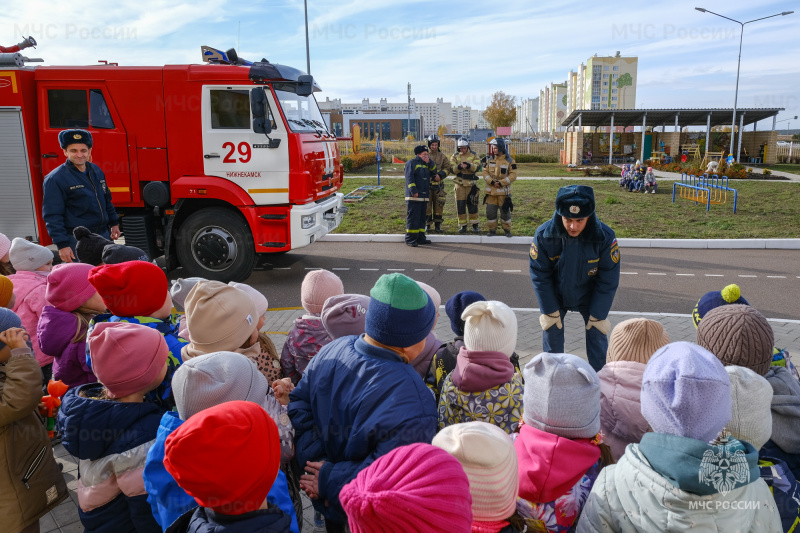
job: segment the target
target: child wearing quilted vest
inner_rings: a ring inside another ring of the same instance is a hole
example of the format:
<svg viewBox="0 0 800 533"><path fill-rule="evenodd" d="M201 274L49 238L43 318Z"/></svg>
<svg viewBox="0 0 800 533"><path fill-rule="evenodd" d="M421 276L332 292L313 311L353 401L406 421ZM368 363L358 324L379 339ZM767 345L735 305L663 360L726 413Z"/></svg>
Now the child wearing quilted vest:
<svg viewBox="0 0 800 533"><path fill-rule="evenodd" d="M514 443L519 463L519 497L516 509L530 530L556 532L571 531L578 519L600 470L611 462L607 447L604 458L600 432L600 384L596 373L588 362L572 354L541 353L533 358L523 369L526 382L523 422Z"/></svg>
<svg viewBox="0 0 800 533"><path fill-rule="evenodd" d="M617 464L603 469L593 487L578 524L577 532L618 531L710 531L781 532L781 522L772 493L764 480L759 477L758 452L751 443L720 435L731 421L733 408L730 378L720 360L707 350L693 343L675 342L660 348L648 362L643 376L641 397L642 413L654 431L645 434L639 444L630 444Z"/></svg>
<svg viewBox="0 0 800 533"><path fill-rule="evenodd" d="M692 316L694 327L698 328L701 321L706 313L723 305L736 304L750 305L741 294L740 287L734 283L725 287L720 291L711 291L702 296L693 309ZM773 346L771 366L785 367L800 383L800 373L793 363L788 350Z"/></svg>
<svg viewBox="0 0 800 533"><path fill-rule="evenodd" d="M285 409L268 393L270 386L264 376L248 358L241 354L223 351L198 356L188 360L177 371L172 379L177 411L164 412L155 442L148 452L144 470L144 483L155 518L164 530L184 513L197 506L195 500L184 491L164 467L165 443L169 436L188 420L214 406L233 401L246 401L261 406L277 425L280 442L280 458L283 465L293 458L293 431ZM302 505L296 510L289 495L286 475L279 469L277 479L267 497L268 501L277 505L292 518L292 532L299 533L298 516L302 519Z"/></svg>
<svg viewBox="0 0 800 533"><path fill-rule="evenodd" d="M654 320L642 318L635 318L623 321L616 325L610 334L606 364L598 373L601 395L600 404L601 408L600 417L604 443L608 445L614 461L618 460L624 452L626 446L631 443L638 443L649 429L649 425L642 415L640 402L642 377L647 362L655 351L669 343L669 338L662 325Z"/></svg>
<svg viewBox="0 0 800 533"><path fill-rule="evenodd" d="M347 515L351 533L369 533L377 530L387 533L427 532L432 533L470 533L472 529L472 498L470 494L469 479L459 461L449 453L439 447L424 443L417 443L396 448L379 458L367 468L358 473L355 479L344 486L340 493L340 500ZM442 480L446 480L448 490L443 490Z"/></svg>
<svg viewBox="0 0 800 533"><path fill-rule="evenodd" d="M106 313L105 304L96 289L90 284L88 279L92 266L84 263L63 263L55 266L47 279L46 299L48 303L43 309L38 325L38 342L43 352L54 356L53 371L53 379L63 381L69 388L98 381L87 364L86 355L86 344L89 324L96 315Z"/></svg>
<svg viewBox="0 0 800 533"><path fill-rule="evenodd" d="M459 351L455 368L444 381L438 405L440 429L458 423L473 421L481 421L496 425L509 434L516 432L522 416L522 404L523 386L522 378L510 360L515 348L517 337L517 320L513 310L500 301L479 301L470 305L461 315L465 323L464 346Z"/></svg>
<svg viewBox="0 0 800 533"><path fill-rule="evenodd" d="M786 461L796 478L800 477L800 433L797 429L800 422L800 384L786 367L772 365L774 335L771 327L765 317L751 306L742 304L728 304L713 309L706 314L698 326L697 343L715 355L725 365L734 365L749 368L766 379L773 388L772 411L772 432L770 440L763 446L761 454Z"/></svg>
<svg viewBox="0 0 800 533"><path fill-rule="evenodd" d="M268 494L275 482L280 463L280 447L276 424L261 407L251 402L231 401L207 409L190 418L166 439L164 466L181 488L191 495L199 506L184 513L166 530L170 533L201 532L232 533L254 532L267 533L283 533L290 530L292 522L289 515L269 500Z"/></svg>
<svg viewBox="0 0 800 533"><path fill-rule="evenodd" d="M432 359L436 351L441 347L442 343L437 339L433 330L427 335L425 346L422 352L411 364L424 380L430 367ZM439 317L439 309L441 305L441 297L437 290L427 284L417 281L418 285L426 292L433 302L436 310L436 321L434 324L434 330Z"/></svg>
<svg viewBox="0 0 800 533"><path fill-rule="evenodd" d="M175 404L171 389L171 380L174 373L182 362L181 349L189 343L178 335L178 316L172 312L172 303L167 278L163 271L154 264L142 261L132 261L113 265L101 265L93 268L89 274L89 281L100 295L109 312L95 316L89 326L89 335L96 325L107 322L114 323L123 322L143 325L156 331L164 337L168 347L168 369L162 384L148 395L148 400L155 402L167 410L173 409ZM87 351L87 363L91 366L92 355L90 347Z"/></svg>
<svg viewBox="0 0 800 533"><path fill-rule="evenodd" d="M301 302L306 314L296 319L294 324L289 333L283 347L281 355L281 364L284 376L291 378L293 383L297 384L302 377L305 369L310 361L324 345L332 340L324 328L320 319L320 314L327 298L345 293L341 279L330 271L320 269L311 271L305 276L301 288Z"/></svg>
<svg viewBox="0 0 800 533"><path fill-rule="evenodd" d="M14 285L15 302L12 309L21 319L23 326L29 334L35 357L43 373L43 383L47 383L52 375L52 368L53 358L42 351L38 343L37 326L43 308L46 304L45 298L47 278L51 270L54 257L50 250L22 238L14 238L9 251L9 257L16 270L15 274L8 276Z"/></svg>
<svg viewBox="0 0 800 533"><path fill-rule="evenodd" d="M28 334L22 327L21 318L9 309L0 306L0 515L2 519L2 531L12 533L39 533L39 519L55 508L68 497L66 483L53 456L51 442L37 412L37 405L42 399L41 372L30 348Z"/></svg>
<svg viewBox="0 0 800 533"><path fill-rule="evenodd" d="M731 385L732 407L732 417L723 434L751 444L757 450L761 450L763 446L770 438L772 429L771 402L773 397L772 388L766 379L747 368L736 366L725 366ZM759 454L759 466L760 476L768 485L775 499L784 532L792 531L800 521L800 486L785 462L777 458Z"/></svg>
<svg viewBox="0 0 800 533"><path fill-rule="evenodd" d="M155 403L144 400L145 396L161 384L167 374L169 351L165 339L158 331L139 324L123 322L101 322L96 325L89 335L88 345L92 355L93 369L100 383L83 385L69 390L64 397L58 416L57 423L64 447L79 460L78 500L80 520L85 529L94 533L118 533L122 531L162 533L148 503L143 477L146 456L155 439L164 410Z"/></svg>
<svg viewBox="0 0 800 533"><path fill-rule="evenodd" d="M460 462L469 480L469 489L472 500L472 520L471 532L476 533L518 533L525 530L524 524L516 512L516 504L519 487L517 455L510 437L502 430L494 425L476 421L449 426L439 432L433 439L432 444L450 453Z"/></svg>
<svg viewBox="0 0 800 533"><path fill-rule="evenodd" d="M11 240L4 234L0 232L0 275L8 276L14 273L14 270L11 264L9 255L11 244Z"/></svg>

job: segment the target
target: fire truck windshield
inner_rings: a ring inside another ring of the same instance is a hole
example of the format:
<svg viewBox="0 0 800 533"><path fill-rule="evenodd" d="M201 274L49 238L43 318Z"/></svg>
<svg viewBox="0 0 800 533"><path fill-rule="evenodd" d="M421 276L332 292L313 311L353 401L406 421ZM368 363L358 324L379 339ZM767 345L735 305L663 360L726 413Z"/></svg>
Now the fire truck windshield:
<svg viewBox="0 0 800 533"><path fill-rule="evenodd" d="M328 131L315 99L312 95L306 96L300 96L291 91L281 90L276 88L275 93L291 130L295 132L313 132L326 135Z"/></svg>

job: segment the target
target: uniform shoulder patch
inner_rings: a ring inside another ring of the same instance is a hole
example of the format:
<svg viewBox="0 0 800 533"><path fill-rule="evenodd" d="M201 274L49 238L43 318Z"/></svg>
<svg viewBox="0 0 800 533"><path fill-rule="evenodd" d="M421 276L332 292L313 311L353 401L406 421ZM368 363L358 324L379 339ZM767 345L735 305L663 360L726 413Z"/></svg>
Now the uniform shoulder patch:
<svg viewBox="0 0 800 533"><path fill-rule="evenodd" d="M531 244L529 255L532 260L536 260L538 257L538 249L537 249L535 241Z"/></svg>
<svg viewBox="0 0 800 533"><path fill-rule="evenodd" d="M620 253L618 245L616 239L615 239L612 244L610 252L610 256L613 262L615 263L619 263L620 259Z"/></svg>

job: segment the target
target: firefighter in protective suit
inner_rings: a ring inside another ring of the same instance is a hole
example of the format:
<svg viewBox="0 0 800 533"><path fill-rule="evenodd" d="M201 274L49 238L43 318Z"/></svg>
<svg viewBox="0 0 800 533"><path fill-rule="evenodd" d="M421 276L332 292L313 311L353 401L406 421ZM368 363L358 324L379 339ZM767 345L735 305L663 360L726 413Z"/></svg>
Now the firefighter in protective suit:
<svg viewBox="0 0 800 533"><path fill-rule="evenodd" d="M446 201L446 192L444 186L444 180L451 171L451 166L448 157L440 151L440 141L437 135L430 135L427 140L430 160L435 164L436 168L435 174L431 175L430 192L430 196L426 211L426 229L430 232L432 223L434 223L434 233L443 233L441 226L443 219L443 212Z"/></svg>
<svg viewBox="0 0 800 533"><path fill-rule="evenodd" d="M486 183L484 201L486 205L486 210L488 233L490 237L496 235L498 212L499 212L501 223L506 237L511 237L511 213L513 206L511 199L511 185L517 178L516 164L508 152L504 139L495 138L490 141L489 146L491 151L483 170L483 177Z"/></svg>
<svg viewBox="0 0 800 533"><path fill-rule="evenodd" d="M477 184L480 161L476 154L470 150L469 142L462 137L457 143L457 152L451 157L451 165L452 171L455 175L454 182L454 190L457 208L459 229L458 233L465 234L468 222L472 225L474 234L479 232L478 217L478 203L480 195L480 190ZM470 214L468 219L467 212Z"/></svg>

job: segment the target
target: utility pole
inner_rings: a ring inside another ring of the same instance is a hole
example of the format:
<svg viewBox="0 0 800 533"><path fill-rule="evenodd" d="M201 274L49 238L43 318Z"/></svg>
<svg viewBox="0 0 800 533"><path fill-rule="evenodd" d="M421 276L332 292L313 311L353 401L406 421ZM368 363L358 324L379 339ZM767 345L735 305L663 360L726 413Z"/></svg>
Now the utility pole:
<svg viewBox="0 0 800 533"><path fill-rule="evenodd" d="M407 88L408 94L407 118L408 132L410 135L411 131L411 85L409 81Z"/></svg>

